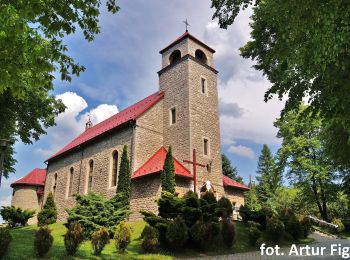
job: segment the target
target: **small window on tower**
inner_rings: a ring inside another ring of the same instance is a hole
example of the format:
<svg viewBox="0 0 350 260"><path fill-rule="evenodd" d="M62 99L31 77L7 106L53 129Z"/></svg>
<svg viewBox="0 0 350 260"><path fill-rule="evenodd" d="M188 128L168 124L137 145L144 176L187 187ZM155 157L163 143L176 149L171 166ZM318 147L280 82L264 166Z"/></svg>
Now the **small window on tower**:
<svg viewBox="0 0 350 260"><path fill-rule="evenodd" d="M207 86L206 79L202 77L201 77L201 92L202 94L206 94L206 84Z"/></svg>
<svg viewBox="0 0 350 260"><path fill-rule="evenodd" d="M204 141L203 146L204 144L203 151L204 155L209 155L209 140L205 138Z"/></svg>
<svg viewBox="0 0 350 260"><path fill-rule="evenodd" d="M172 125L176 123L176 109L174 106L172 109L171 107L170 114L170 124Z"/></svg>

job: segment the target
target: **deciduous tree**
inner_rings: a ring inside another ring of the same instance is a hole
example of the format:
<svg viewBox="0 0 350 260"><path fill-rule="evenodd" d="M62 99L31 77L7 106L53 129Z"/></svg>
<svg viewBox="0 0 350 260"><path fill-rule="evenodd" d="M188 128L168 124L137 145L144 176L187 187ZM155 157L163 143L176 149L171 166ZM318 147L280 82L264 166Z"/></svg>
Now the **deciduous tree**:
<svg viewBox="0 0 350 260"><path fill-rule="evenodd" d="M278 129L278 137L283 139L281 147L279 151L280 157L280 163L287 167L287 174L292 183L296 185L302 192L304 199L316 204L320 215L325 220L329 221L328 208L329 202L336 199L336 194L338 187L335 181L337 177L337 172L332 162L325 153L321 137L322 126L322 122L320 118L311 116L304 106L297 111L289 111L286 115L275 122L275 125Z"/></svg>
<svg viewBox="0 0 350 260"><path fill-rule="evenodd" d="M101 0L91 1L82 1L66 0L48 1L24 0L14 1L7 0L1 1L0 10L0 109L1 113L0 138L10 139L14 140L17 136L25 145L39 139L40 135L47 133L45 129L55 124L55 116L64 111L65 107L60 100L55 100L53 82L57 74L63 81L71 81L73 75L78 76L85 68L76 62L67 53L67 47L63 41L66 36L81 30L86 40L91 42L100 31L99 20ZM14 149L9 149L6 154L4 176L8 177L9 172L14 172L13 166L15 162L13 158ZM115 0L107 0L106 4L109 11L116 13L119 9Z"/></svg>
<svg viewBox="0 0 350 260"><path fill-rule="evenodd" d="M272 84L271 88L265 93L265 102L275 95L279 97L288 96L284 111L289 111L298 108L304 98L308 99L313 115L319 115L327 120L328 134L326 145L326 151L336 163L349 167L350 163L349 153L350 149L350 116L349 112L350 102L350 54L349 50L350 34L350 3L346 1L317 0L300 2L292 0L279 1L271 0L212 0L212 7L216 10L212 18L218 18L221 27L226 28L233 23L235 18L241 10L253 6L252 20L250 24L252 29L251 38L241 49L241 56L254 60L256 69L262 71Z"/></svg>

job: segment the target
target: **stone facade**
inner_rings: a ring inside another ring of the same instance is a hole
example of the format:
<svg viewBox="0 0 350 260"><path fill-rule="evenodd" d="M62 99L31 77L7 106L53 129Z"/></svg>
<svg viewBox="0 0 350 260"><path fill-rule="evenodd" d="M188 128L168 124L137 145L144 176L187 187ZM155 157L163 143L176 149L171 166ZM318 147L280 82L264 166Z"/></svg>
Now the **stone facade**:
<svg viewBox="0 0 350 260"><path fill-rule="evenodd" d="M244 191L239 189L237 189L230 187L225 187L225 196L230 200L233 205L234 209L233 215L234 219L237 219L239 214L238 211L241 205L244 205Z"/></svg>
<svg viewBox="0 0 350 260"><path fill-rule="evenodd" d="M37 223L37 213L41 211L42 205L42 196L38 196L37 191L38 187L34 186L26 185L22 185L24 186L17 186L13 188L13 194L12 198L11 205L17 207L24 209L33 209L37 212L36 213L34 217L29 219L28 222L29 225Z"/></svg>
<svg viewBox="0 0 350 260"><path fill-rule="evenodd" d="M173 155L181 161L192 159L192 150L196 148L197 154L197 161L202 164L209 166L205 168L197 167L197 190L205 181L210 180L216 191L218 196L223 196L221 151L219 118L217 84L217 73L213 67L213 54L211 50L203 47L190 38L185 39L162 53L162 70L158 72L160 89L166 92L163 103L164 144L173 146ZM175 50L180 50L181 54L181 59L174 64L170 64L169 57ZM176 115L177 119L175 124L170 124L170 109L176 108ZM206 63L199 60L195 57L195 52L198 50L202 51L206 57ZM208 140L208 154L204 156L204 139ZM202 79L205 79L205 93L202 93Z"/></svg>
<svg viewBox="0 0 350 260"><path fill-rule="evenodd" d="M87 193L89 168L89 163L92 159L94 163L93 170L92 186L91 191L102 194L108 198L113 197L116 191L116 187L111 187L112 163L112 155L115 150L119 152L119 161L122 153L123 146L126 145L130 148L131 146L134 128L131 126L127 128L120 130L105 137L75 152L53 161L48 164L46 181L45 186L45 201L49 192L53 192L58 211L58 220L65 220L67 214L65 209L73 207L75 203L74 197L68 195L69 185L69 175L72 167L74 169L73 180L72 193Z"/></svg>

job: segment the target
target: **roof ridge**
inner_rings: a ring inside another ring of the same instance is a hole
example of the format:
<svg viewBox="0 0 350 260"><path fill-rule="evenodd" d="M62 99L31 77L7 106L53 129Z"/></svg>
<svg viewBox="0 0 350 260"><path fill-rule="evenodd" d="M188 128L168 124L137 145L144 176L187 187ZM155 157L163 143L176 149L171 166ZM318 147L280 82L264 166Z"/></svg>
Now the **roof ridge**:
<svg viewBox="0 0 350 260"><path fill-rule="evenodd" d="M73 149L105 133L110 131L115 128L131 120L135 120L141 116L149 109L161 99L163 98L165 94L164 91L158 91L125 108L121 111L113 115L99 123L95 125L81 133L72 140L58 151L52 156L45 161L48 161Z"/></svg>

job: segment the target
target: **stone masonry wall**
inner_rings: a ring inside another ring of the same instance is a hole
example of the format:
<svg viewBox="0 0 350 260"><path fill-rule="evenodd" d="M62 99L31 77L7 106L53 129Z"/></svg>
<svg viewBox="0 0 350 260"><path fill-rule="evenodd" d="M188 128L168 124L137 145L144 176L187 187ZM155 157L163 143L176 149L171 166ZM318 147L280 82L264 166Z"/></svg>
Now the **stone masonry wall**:
<svg viewBox="0 0 350 260"><path fill-rule="evenodd" d="M234 207L233 214L233 218L236 219L238 218L239 214L238 210L241 205L244 205L244 191L230 187L225 187L225 197L226 197L230 200Z"/></svg>
<svg viewBox="0 0 350 260"><path fill-rule="evenodd" d="M137 119L135 132L134 139L133 163L132 167L133 171L137 170L141 166L163 145L163 100L161 100L150 109Z"/></svg>
<svg viewBox="0 0 350 260"><path fill-rule="evenodd" d="M57 173L57 181L54 196L58 211L58 217L59 221L64 221L67 215L65 209L73 207L75 204L75 200L73 196L68 196L69 178L71 166L74 170L73 193L81 193L86 194L87 192L89 161L93 159L94 163L93 179L91 192L103 194L107 198L113 197L116 191L116 187L111 187L112 161L112 155L114 151L119 151L118 168L124 144L128 146L129 157L133 132L132 127L131 127L105 137L82 149L52 162L48 163L47 175L45 189L45 200L49 192L53 191L55 175Z"/></svg>
<svg viewBox="0 0 350 260"><path fill-rule="evenodd" d="M17 207L24 209L32 209L36 211L36 213L34 217L28 220L29 225L37 223L37 216L38 212L40 212L42 204L42 201L38 200L37 192L37 187L35 186L26 186L22 185L24 186L18 186L14 187L13 191L14 193L12 197L11 205Z"/></svg>
<svg viewBox="0 0 350 260"><path fill-rule="evenodd" d="M190 149L190 130L189 106L188 65L188 61L186 60L175 65L171 68L160 75L159 80L160 90L166 91L163 101L163 121L164 133L163 142L165 147L172 146L173 155L181 162L185 159L190 159L191 150ZM176 110L176 124L170 124L170 111L174 106Z"/></svg>
<svg viewBox="0 0 350 260"><path fill-rule="evenodd" d="M197 169L197 185L201 186L205 181L210 180L219 197L224 193L222 183L222 173L221 150L219 115L218 106L217 77L215 72L205 67L199 62L191 60L188 62L189 68L190 103L190 120L191 124L190 128L191 144L191 149L195 148L197 151L197 162L206 165L210 165L210 169L199 167ZM203 94L201 88L201 78L206 78L206 93ZM204 155L204 139L209 140L208 155Z"/></svg>

